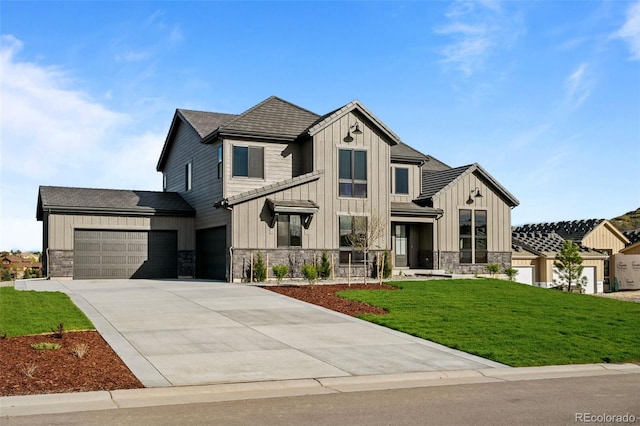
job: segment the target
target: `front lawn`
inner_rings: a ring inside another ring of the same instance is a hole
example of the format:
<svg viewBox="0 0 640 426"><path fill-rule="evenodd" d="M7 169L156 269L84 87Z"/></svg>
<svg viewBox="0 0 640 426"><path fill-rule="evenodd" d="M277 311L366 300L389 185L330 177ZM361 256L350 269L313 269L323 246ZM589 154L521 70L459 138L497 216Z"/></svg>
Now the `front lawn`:
<svg viewBox="0 0 640 426"><path fill-rule="evenodd" d="M402 291L346 291L337 293L342 297L363 302L386 309L389 313L385 315L361 315L363 319L511 366L530 366L612 362L640 362L640 304L544 289L493 279L464 280L441 280L396 282L391 284L400 287Z"/></svg>
<svg viewBox="0 0 640 426"><path fill-rule="evenodd" d="M57 292L16 291L13 287L0 287L0 336L5 334L10 337L51 332L53 328L57 329L58 324L62 323L65 331L70 330L81 330L94 329L93 325L78 307L77 308L66 294Z"/></svg>

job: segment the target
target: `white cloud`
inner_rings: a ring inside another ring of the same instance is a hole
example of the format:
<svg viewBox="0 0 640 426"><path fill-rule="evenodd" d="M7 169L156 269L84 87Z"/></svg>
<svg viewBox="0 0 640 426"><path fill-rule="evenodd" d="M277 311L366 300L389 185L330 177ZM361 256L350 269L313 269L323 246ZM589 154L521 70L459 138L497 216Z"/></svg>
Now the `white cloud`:
<svg viewBox="0 0 640 426"><path fill-rule="evenodd" d="M503 11L501 2L492 0L483 1L460 1L453 4L446 14L448 20L446 24L437 27L433 30L438 34L450 37L453 41L440 50L444 58L442 62L469 76L482 69L487 58L498 50L510 47L514 41L523 31L521 24L516 16L510 16Z"/></svg>
<svg viewBox="0 0 640 426"><path fill-rule="evenodd" d="M578 107L590 96L594 83L594 81L590 74L588 64L582 62L569 76L565 81L565 85L567 100L571 106Z"/></svg>
<svg viewBox="0 0 640 426"><path fill-rule="evenodd" d="M75 89L71 72L54 66L46 66L19 59L22 43L13 36L7 35L1 37L0 56L0 96L2 100L0 119L1 144L0 149L1 218L0 222L0 249L20 248L28 250L41 246L41 225L34 220L38 185L53 185L142 189L160 189L160 179L155 171L155 165L164 140L164 135L141 131L134 128L137 124L129 114L112 110L87 94Z"/></svg>
<svg viewBox="0 0 640 426"><path fill-rule="evenodd" d="M615 35L620 38L624 39L628 44L631 54L630 60L640 60L640 1L631 5L627 11L626 21L621 28Z"/></svg>

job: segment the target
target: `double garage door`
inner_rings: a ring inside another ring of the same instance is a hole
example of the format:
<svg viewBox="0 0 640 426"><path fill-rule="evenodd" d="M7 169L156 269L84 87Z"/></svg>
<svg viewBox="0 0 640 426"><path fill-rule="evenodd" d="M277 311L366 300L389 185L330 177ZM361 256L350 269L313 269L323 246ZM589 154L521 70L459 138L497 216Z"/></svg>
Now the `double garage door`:
<svg viewBox="0 0 640 426"><path fill-rule="evenodd" d="M177 231L132 231L110 230L74 230L74 279L101 279L108 278L117 279L140 278L177 278Z"/></svg>

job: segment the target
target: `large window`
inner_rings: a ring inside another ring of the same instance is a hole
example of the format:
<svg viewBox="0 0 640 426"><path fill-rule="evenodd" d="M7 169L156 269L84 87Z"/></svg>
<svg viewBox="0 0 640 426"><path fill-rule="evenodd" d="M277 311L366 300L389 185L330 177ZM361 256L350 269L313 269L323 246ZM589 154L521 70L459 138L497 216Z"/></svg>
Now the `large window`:
<svg viewBox="0 0 640 426"><path fill-rule="evenodd" d="M347 264L349 261L349 257L351 257L351 263L364 263L364 254L361 247L356 247L362 245L363 239L366 235L367 223L367 218L364 216L339 216L339 226L340 264Z"/></svg>
<svg viewBox="0 0 640 426"><path fill-rule="evenodd" d="M459 211L459 227L460 249L460 263L488 263L487 250L487 210L477 210L463 209Z"/></svg>
<svg viewBox="0 0 640 426"><path fill-rule="evenodd" d="M339 152L339 195L343 197L367 198L367 152L362 150L340 149Z"/></svg>
<svg viewBox="0 0 640 426"><path fill-rule="evenodd" d="M409 170L406 168L395 168L394 179L394 194L409 194Z"/></svg>
<svg viewBox="0 0 640 426"><path fill-rule="evenodd" d="M185 191L190 191L192 188L192 163L190 162L185 165Z"/></svg>
<svg viewBox="0 0 640 426"><path fill-rule="evenodd" d="M264 178L264 149L260 147L234 146L233 149L233 177Z"/></svg>
<svg viewBox="0 0 640 426"><path fill-rule="evenodd" d="M302 223L300 215L287 215L279 214L277 220L277 247L302 247Z"/></svg>

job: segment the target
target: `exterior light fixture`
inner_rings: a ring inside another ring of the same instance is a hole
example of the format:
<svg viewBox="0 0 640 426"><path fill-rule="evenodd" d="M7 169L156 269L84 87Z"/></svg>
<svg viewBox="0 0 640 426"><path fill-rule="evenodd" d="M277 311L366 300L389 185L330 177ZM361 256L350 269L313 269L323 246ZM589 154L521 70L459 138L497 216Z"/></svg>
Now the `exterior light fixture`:
<svg viewBox="0 0 640 426"><path fill-rule="evenodd" d="M474 198L482 198L483 196L480 192L479 187L474 188L476 189L471 190L468 198L466 202L469 205L474 203ZM473 197L472 199L472 195L473 193Z"/></svg>
<svg viewBox="0 0 640 426"><path fill-rule="evenodd" d="M343 140L343 141L348 143L353 141L355 139L351 136L351 132L355 135L359 135L363 132L359 129L359 125L357 121L354 125L349 126L349 128L347 134Z"/></svg>

